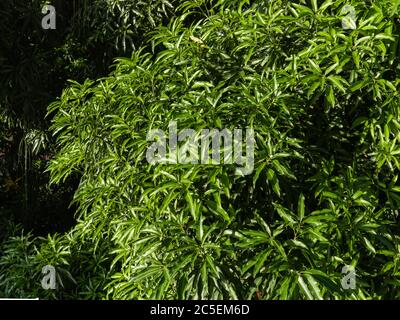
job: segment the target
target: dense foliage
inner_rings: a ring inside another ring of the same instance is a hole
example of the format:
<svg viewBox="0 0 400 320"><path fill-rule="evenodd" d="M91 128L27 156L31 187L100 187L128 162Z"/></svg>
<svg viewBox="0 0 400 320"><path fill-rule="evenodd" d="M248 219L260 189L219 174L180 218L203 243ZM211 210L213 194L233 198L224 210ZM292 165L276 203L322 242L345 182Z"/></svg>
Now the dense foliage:
<svg viewBox="0 0 400 320"><path fill-rule="evenodd" d="M400 139L399 97L398 0L338 1L260 1L185 1L179 9L182 13L151 33L151 37L128 58L117 58L113 72L103 78L72 83L49 108L49 115L54 115L52 128L57 144L57 153L50 163L51 183L63 184L70 176L80 176L80 182L74 197L77 221L69 233L38 238L27 235L8 238L2 245L4 252L0 259L0 293L61 298L171 299L398 299L400 243L398 218L400 199L399 169ZM169 121L177 121L179 129L219 129L252 128L255 133L255 170L249 175L236 175L235 165L149 164L146 158L148 132L158 128L168 132ZM62 287L50 293L40 288L40 269L47 264L56 266ZM341 287L342 267L352 265L357 275L356 290ZM356 28L343 28L343 9L352 4L356 13ZM33 283L25 283L20 276L29 270Z"/></svg>
<svg viewBox="0 0 400 320"><path fill-rule="evenodd" d="M50 2L41 0L5 0L0 2L0 66L0 161L0 213L24 224L28 229L32 228L40 234L55 230L67 230L71 225L71 210L66 210L77 183L78 177L73 177L61 186L48 188L49 175L43 173L49 159L55 154L54 142L49 131L51 116L46 117L47 105L61 94L62 89L67 85L67 78L82 82L87 78L98 78L107 74L115 56L130 55L133 46L139 47L145 39L145 35L161 23L167 23L167 17L174 15L173 3L158 0L145 2L129 1L79 0L69 1L56 0L50 3L56 8L56 30L43 30L41 20L45 17L42 8Z"/></svg>

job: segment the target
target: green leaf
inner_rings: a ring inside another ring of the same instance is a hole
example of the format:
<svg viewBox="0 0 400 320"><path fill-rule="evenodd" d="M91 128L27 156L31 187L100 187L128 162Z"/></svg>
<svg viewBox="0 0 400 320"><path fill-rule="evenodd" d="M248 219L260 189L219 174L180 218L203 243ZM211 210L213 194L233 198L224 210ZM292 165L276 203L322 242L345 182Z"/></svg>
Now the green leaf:
<svg viewBox="0 0 400 320"><path fill-rule="evenodd" d="M328 86L326 96L326 100L329 106L334 107L335 105L335 98L332 86Z"/></svg>
<svg viewBox="0 0 400 320"><path fill-rule="evenodd" d="M298 282L301 289L306 296L308 300L314 300L314 298L311 293L309 289L302 276L300 274L298 277Z"/></svg>
<svg viewBox="0 0 400 320"><path fill-rule="evenodd" d="M328 79L334 86L344 93L346 92L346 90L344 86L343 87L343 83L347 84L347 81L344 79L338 76L329 76Z"/></svg>
<svg viewBox="0 0 400 320"><path fill-rule="evenodd" d="M350 91L355 92L353 91L357 91L363 88L368 85L368 80L366 79L362 79L364 80L361 80L357 82L350 86Z"/></svg>
<svg viewBox="0 0 400 320"><path fill-rule="evenodd" d="M267 178L270 183L271 183L273 191L279 196L280 196L280 190L279 181L276 175L274 170L270 169L268 169L267 174Z"/></svg>
<svg viewBox="0 0 400 320"><path fill-rule="evenodd" d="M315 297L319 300L323 300L323 298L321 294L320 290L317 283L313 277L309 274L305 274L307 281L310 286Z"/></svg>
<svg viewBox="0 0 400 320"><path fill-rule="evenodd" d="M372 245L370 241L365 237L363 237L364 243L366 247L371 253L376 254L376 250L375 249Z"/></svg>
<svg viewBox="0 0 400 320"><path fill-rule="evenodd" d="M382 33L380 34L379 34L374 37L375 39L384 40L389 40L394 42L395 40L395 38L389 35Z"/></svg>
<svg viewBox="0 0 400 320"><path fill-rule="evenodd" d="M305 198L303 194L300 194L298 201L298 216L300 221L302 221L304 217L305 213Z"/></svg>

